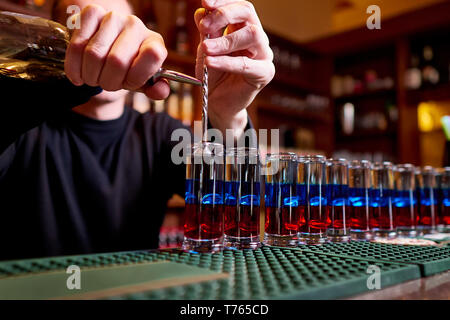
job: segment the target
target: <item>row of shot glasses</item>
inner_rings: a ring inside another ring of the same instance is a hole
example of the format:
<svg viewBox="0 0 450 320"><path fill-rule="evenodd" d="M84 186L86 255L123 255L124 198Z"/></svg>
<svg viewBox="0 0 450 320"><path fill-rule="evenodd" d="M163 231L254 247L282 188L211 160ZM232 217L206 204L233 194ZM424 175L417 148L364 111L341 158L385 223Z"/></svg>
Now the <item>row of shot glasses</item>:
<svg viewBox="0 0 450 320"><path fill-rule="evenodd" d="M320 155L300 156L293 153L268 154L262 163L257 148L236 148L225 151L221 144L201 143L192 148L187 160L186 189L185 236L183 247L186 251L203 252L215 252L224 249L255 249L262 245L295 247L301 244L319 245L329 242L367 241L376 238L394 238L398 236L414 237L423 234L432 233L450 224L450 168L438 170L430 167L418 168L411 165L394 165L388 162L374 163L367 161L348 161L344 159L327 159ZM262 243L260 236L260 208L265 207L264 233Z"/></svg>

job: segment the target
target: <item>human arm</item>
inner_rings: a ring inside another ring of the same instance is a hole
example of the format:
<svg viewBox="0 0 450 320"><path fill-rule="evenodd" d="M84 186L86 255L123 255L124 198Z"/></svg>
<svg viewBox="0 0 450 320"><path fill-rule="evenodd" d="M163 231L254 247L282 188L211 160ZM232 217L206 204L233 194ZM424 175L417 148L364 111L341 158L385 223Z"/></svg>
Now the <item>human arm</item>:
<svg viewBox="0 0 450 320"><path fill-rule="evenodd" d="M253 101L258 93L271 81L275 73L275 68L273 62L273 53L269 46L269 40L263 29L254 7L250 2L241 0L202 0L203 8L197 10L195 14L195 20L203 40L198 47L196 71L197 78L202 78L204 61L209 69L209 114L211 125L225 133L225 129L234 129L235 138L240 137L248 123L248 115L246 109ZM206 34L210 34L210 39L205 39Z"/></svg>

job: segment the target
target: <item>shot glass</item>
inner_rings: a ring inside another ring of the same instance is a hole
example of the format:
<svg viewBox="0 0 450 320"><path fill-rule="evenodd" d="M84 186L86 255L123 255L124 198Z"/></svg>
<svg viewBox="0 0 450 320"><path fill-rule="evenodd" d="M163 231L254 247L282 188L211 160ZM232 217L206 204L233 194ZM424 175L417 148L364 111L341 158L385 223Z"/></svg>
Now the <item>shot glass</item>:
<svg viewBox="0 0 450 320"><path fill-rule="evenodd" d="M326 188L326 210L331 223L327 230L327 235L330 242L348 242L351 240L350 229L350 216L348 198L348 161L344 159L327 159L326 176L327 181Z"/></svg>
<svg viewBox="0 0 450 320"><path fill-rule="evenodd" d="M370 221L369 219L370 228L375 237L386 238L395 238L397 234L396 229L393 207L394 179L393 164L389 162L384 162L382 163L375 163L372 168L371 172L372 176L372 186L370 200Z"/></svg>
<svg viewBox="0 0 450 320"><path fill-rule="evenodd" d="M267 155L265 162L265 205L266 209L265 214L265 233L263 243L270 246L294 247L297 245L298 227L300 216L298 204L297 185L297 156L292 153L284 153L280 154L273 154Z"/></svg>
<svg viewBox="0 0 450 320"><path fill-rule="evenodd" d="M372 162L364 160L360 161L356 160L350 163L349 170L349 200L351 211L351 239L359 241L367 241L372 239L373 235L370 229L370 194L372 186L371 172Z"/></svg>
<svg viewBox="0 0 450 320"><path fill-rule="evenodd" d="M193 145L187 156L186 167L186 182L184 238L182 249L189 252L213 253L223 250L224 220L224 208L223 204L224 200L224 156L223 145L219 144L203 142Z"/></svg>
<svg viewBox="0 0 450 320"><path fill-rule="evenodd" d="M437 174L434 168L429 166L422 168L416 168L416 186L419 203L418 204L419 215L418 232L422 234L427 234L437 232L438 197L437 180Z"/></svg>
<svg viewBox="0 0 450 320"><path fill-rule="evenodd" d="M402 165L398 165L394 167L394 179L395 187L393 204L394 206L394 214L396 222L398 236L415 237L417 234L418 211L417 204L417 197L415 187L415 169L413 165L409 164L404 164Z"/></svg>
<svg viewBox="0 0 450 320"><path fill-rule="evenodd" d="M326 184L326 158L322 156L307 156L299 158L304 164L305 169L306 201L306 208L301 214L304 218L299 229L299 244L318 245L323 244L327 242L327 231L328 227L331 223L327 213Z"/></svg>
<svg viewBox="0 0 450 320"><path fill-rule="evenodd" d="M260 239L260 167L258 152L256 148L235 148L226 151L225 176L225 218L224 245L225 249L254 249L259 248L261 244Z"/></svg>

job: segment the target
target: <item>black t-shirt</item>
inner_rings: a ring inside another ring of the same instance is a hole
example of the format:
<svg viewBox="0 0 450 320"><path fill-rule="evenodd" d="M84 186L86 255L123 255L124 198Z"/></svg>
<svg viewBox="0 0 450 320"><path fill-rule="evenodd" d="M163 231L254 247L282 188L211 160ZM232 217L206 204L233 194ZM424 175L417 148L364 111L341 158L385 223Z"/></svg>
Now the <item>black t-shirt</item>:
<svg viewBox="0 0 450 320"><path fill-rule="evenodd" d="M97 88L75 87L66 82L40 83L0 78L0 92L2 96L0 121L0 260L48 256L156 248L167 201L175 193L184 195L185 169L183 165L174 165L170 158L172 149L177 142L171 142L171 133L184 125L165 114L141 114L127 107L120 118L112 121L97 121L74 113L69 109L84 102L101 90Z"/></svg>

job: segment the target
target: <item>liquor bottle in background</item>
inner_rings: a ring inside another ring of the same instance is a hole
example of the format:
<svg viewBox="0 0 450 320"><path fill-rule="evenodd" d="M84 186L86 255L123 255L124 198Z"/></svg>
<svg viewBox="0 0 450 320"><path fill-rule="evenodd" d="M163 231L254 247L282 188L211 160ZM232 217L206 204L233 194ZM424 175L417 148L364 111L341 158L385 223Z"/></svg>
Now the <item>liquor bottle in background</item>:
<svg viewBox="0 0 450 320"><path fill-rule="evenodd" d="M180 54L189 54L190 50L188 38L188 32L186 22L186 5L187 7L186 1L177 1L175 10L176 14L176 22L175 26L173 30L172 42L172 48Z"/></svg>
<svg viewBox="0 0 450 320"><path fill-rule="evenodd" d="M193 121L194 103L192 95L192 86L190 85L185 85L183 86L182 95L182 100L181 119L183 124L187 126L191 125Z"/></svg>
<svg viewBox="0 0 450 320"><path fill-rule="evenodd" d="M411 65L409 69L407 71L405 77L405 84L407 89L411 89L411 90L420 88L422 84L422 73L419 67L420 63L420 58L416 55L412 55L411 60Z"/></svg>
<svg viewBox="0 0 450 320"><path fill-rule="evenodd" d="M422 78L425 86L426 85L436 85L439 83L440 79L440 75L438 70L436 66L434 50L433 50L432 46L428 45L426 45L423 49L423 59L422 74Z"/></svg>

